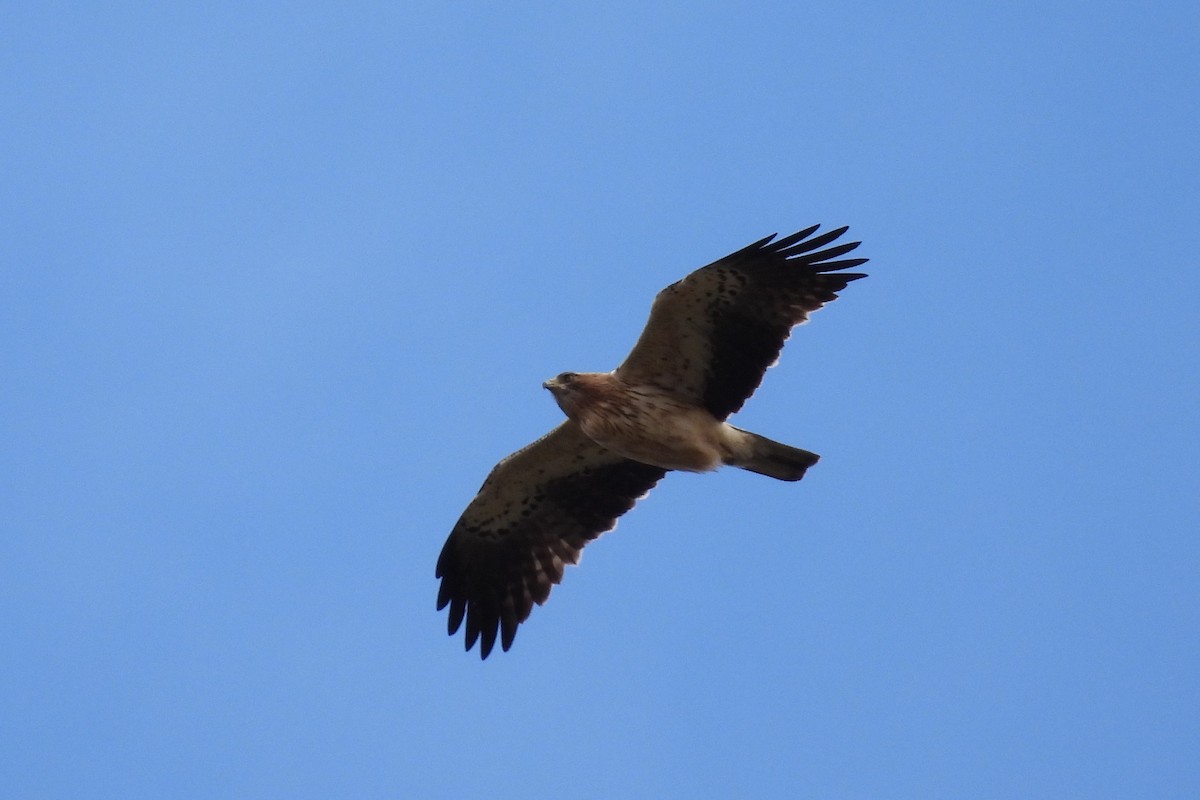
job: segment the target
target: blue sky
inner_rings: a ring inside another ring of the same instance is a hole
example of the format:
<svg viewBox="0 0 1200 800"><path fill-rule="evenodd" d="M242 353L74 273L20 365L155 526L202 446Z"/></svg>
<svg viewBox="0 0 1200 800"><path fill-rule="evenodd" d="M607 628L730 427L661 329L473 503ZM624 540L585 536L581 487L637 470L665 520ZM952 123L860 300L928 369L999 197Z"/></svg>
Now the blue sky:
<svg viewBox="0 0 1200 800"><path fill-rule="evenodd" d="M0 780L13 797L487 797L1168 798L1200 794L1200 541L1197 96L1200 17L1193 4L614 4L388 4L7 4L0 27L0 371L0 638ZM736 472L671 476L583 557L506 652L480 663L435 611L434 561L446 535L493 463L562 419L540 381L562 370L609 370L634 342L658 288L754 239L815 224L849 225L871 272L796 334L737 424L824 455L801 484Z"/></svg>

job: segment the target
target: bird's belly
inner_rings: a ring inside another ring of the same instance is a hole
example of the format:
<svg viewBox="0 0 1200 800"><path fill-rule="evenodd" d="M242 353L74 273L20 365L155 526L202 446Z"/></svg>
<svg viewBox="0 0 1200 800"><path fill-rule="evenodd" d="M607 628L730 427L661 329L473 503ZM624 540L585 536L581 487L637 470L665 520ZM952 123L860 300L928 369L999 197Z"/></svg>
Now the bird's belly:
<svg viewBox="0 0 1200 800"><path fill-rule="evenodd" d="M579 421L585 434L601 445L627 458L668 469L702 472L715 469L723 463L721 441L722 424L704 410L654 398L615 406L596 407L581 415Z"/></svg>

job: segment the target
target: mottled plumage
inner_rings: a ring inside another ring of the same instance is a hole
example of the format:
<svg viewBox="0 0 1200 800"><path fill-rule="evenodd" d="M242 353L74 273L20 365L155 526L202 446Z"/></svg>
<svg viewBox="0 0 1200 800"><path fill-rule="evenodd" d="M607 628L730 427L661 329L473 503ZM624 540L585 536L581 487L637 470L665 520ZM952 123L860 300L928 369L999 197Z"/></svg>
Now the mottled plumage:
<svg viewBox="0 0 1200 800"><path fill-rule="evenodd" d="M817 225L782 239L766 238L698 270L658 293L647 325L626 360L612 373L563 373L545 384L569 419L545 436L504 459L495 467L450 534L438 559L436 576L441 579L437 608L449 607L449 632L454 635L465 620L467 650L479 640L481 657L486 658L499 635L503 650L509 650L518 627L562 579L564 565L577 563L584 545L606 531L670 470L707 471L727 464L788 481L799 480L819 456L737 428L723 421L741 407L776 360L791 330L862 274L839 272L866 262L861 258L834 260L858 247L858 241L824 248L845 233L845 227L811 238Z"/></svg>

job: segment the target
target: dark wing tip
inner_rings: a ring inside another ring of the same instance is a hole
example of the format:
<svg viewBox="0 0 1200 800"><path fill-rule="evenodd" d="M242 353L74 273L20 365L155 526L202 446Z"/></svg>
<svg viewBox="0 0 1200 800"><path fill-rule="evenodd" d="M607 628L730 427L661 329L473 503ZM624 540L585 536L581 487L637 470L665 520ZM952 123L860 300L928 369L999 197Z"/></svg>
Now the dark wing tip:
<svg viewBox="0 0 1200 800"><path fill-rule="evenodd" d="M841 272L867 263L867 258L841 258L859 248L860 241L834 243L850 229L847 225L818 234L819 225L813 225L755 250L717 262L721 268L742 273L737 288L709 307L709 357L700 393L703 405L719 420L739 410L761 382L765 370L777 360L793 326L808 318L808 314L836 299L838 293L852 281L866 277L865 273Z"/></svg>
<svg viewBox="0 0 1200 800"><path fill-rule="evenodd" d="M448 635L453 636L459 629L463 621L466 609L466 604L464 599L456 596L453 600L448 617ZM441 610L444 605L437 610Z"/></svg>
<svg viewBox="0 0 1200 800"><path fill-rule="evenodd" d="M802 230L798 231L775 242L771 246L771 250L780 251L786 249L803 240L819 229L820 224L816 224ZM760 247L771 241L775 237L774 233L772 236L751 246Z"/></svg>
<svg viewBox="0 0 1200 800"><path fill-rule="evenodd" d="M502 651L507 652L513 644L519 623L515 616L506 615L501 620L501 641Z"/></svg>
<svg viewBox="0 0 1200 800"><path fill-rule="evenodd" d="M834 260L855 250L861 245L860 241L846 242L822 249L818 249L835 241L848 230L848 226L843 226L811 239L806 239L800 235L814 232L816 225L784 239L777 243L786 245L774 252L783 257L787 264L801 266L813 273L831 273L859 266L868 262L868 258L854 258ZM857 273L852 276L848 274L838 275L848 282L862 277L866 277L866 273Z"/></svg>
<svg viewBox="0 0 1200 800"><path fill-rule="evenodd" d="M777 240L775 234L764 238L726 257L723 262L738 262L747 259L757 259L767 256L770 260L782 259L785 264L805 267L812 272L824 273L849 268L865 263L867 259L846 259L839 261L831 261L858 248L862 242L847 242L823 249L819 249L834 242L849 230L849 226L844 226L813 236L821 227L818 223Z"/></svg>
<svg viewBox="0 0 1200 800"><path fill-rule="evenodd" d="M773 250L779 247L780 242L773 242L778 234L773 233L742 248L721 260L733 260L743 258L754 254L759 253L765 249ZM794 234L787 239L794 238Z"/></svg>
<svg viewBox="0 0 1200 800"><path fill-rule="evenodd" d="M841 270L856 267L868 262L869 259L863 258L849 259L839 261L819 264L812 270L817 273L837 273ZM866 277L866 273L852 273L860 276L858 277ZM840 274L836 277L845 277L845 275Z"/></svg>
<svg viewBox="0 0 1200 800"><path fill-rule="evenodd" d="M527 619L534 603L545 602L552 586L562 581L564 565L577 563L581 548L607 530L665 475L665 469L614 457L589 441L587 447L599 461L584 468L572 467L539 487L539 511L518 526L507 530L507 537L517 537L514 545L479 551L483 539L461 538L474 530L473 526L455 527L439 559L437 573L442 579L438 597L439 610L449 605L448 633L453 636L465 621L465 650L480 644L480 658L487 659L498 641L503 651L511 649L521 623ZM476 548L465 555L458 546Z"/></svg>
<svg viewBox="0 0 1200 800"><path fill-rule="evenodd" d="M499 620L489 615L489 617L483 624L481 631L480 654L481 660L486 659L493 649L496 639Z"/></svg>
<svg viewBox="0 0 1200 800"><path fill-rule="evenodd" d="M818 230L819 224L787 237L776 244L779 253L787 258L810 252L834 241L840 237L848 230L848 225L824 233L811 239L806 236Z"/></svg>

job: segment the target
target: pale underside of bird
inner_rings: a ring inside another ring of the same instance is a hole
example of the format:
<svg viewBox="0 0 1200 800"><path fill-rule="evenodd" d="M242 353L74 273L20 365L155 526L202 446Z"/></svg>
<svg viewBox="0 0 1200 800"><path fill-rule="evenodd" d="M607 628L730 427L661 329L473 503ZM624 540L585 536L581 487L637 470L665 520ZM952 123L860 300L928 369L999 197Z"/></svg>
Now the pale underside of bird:
<svg viewBox="0 0 1200 800"><path fill-rule="evenodd" d="M864 258L837 259L858 247L859 241L829 246L846 231L844 227L815 236L817 225L776 241L772 235L697 270L657 294L647 325L624 362L611 373L563 373L544 383L568 419L541 438L497 463L451 532L437 562L436 577L441 579L437 609L449 608L448 633L455 634L465 620L467 650L479 641L481 658L487 658L499 636L503 650L509 650L518 627L562 579L565 565L578 563L584 545L608 530L670 470L705 472L726 464L787 481L799 480L819 456L737 428L725 422L758 387L767 368L775 363L791 330L862 274L842 272L866 262Z"/></svg>

